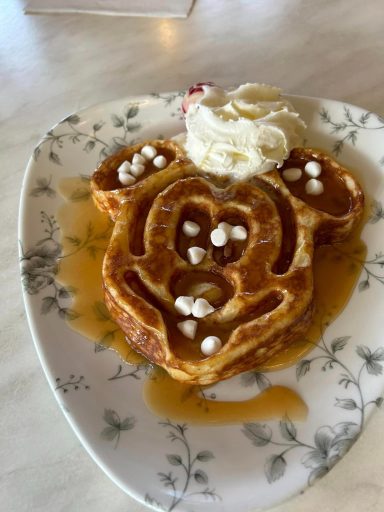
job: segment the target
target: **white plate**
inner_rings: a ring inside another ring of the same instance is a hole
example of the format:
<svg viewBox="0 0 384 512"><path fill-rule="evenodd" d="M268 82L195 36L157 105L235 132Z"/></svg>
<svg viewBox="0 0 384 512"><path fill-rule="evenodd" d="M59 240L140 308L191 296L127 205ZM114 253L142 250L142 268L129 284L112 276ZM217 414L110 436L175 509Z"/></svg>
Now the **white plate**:
<svg viewBox="0 0 384 512"><path fill-rule="evenodd" d="M43 308L44 298L55 295L55 259L60 254L59 233L54 218L61 201L56 189L61 178L90 173L100 159L120 147L138 139L170 136L184 129L180 114L181 92L123 99L86 109L60 122L41 140L28 165L22 192L20 228L21 265L26 309L37 351L51 387L70 424L91 456L120 487L137 499L161 510L228 512L270 507L298 492L333 467L359 436L369 416L382 401L384 356L382 316L384 293L384 119L356 107L333 101L302 97L290 98L308 125L307 144L336 154L340 162L354 169L364 186L372 206L371 217L364 229L363 238L368 247L367 261L361 263L362 271L359 284L345 310L326 331L323 342L295 367L268 374L270 383L284 385L296 390L309 406L309 417L304 423L271 422L215 427L193 427L159 419L148 411L142 400L142 386L146 375L140 369L132 376L111 380L121 364L116 354L108 350L96 351L93 345L71 330L63 319L69 298L57 296L59 308ZM132 368L122 368L120 376L131 373ZM240 387L243 381L237 378L231 385Z"/></svg>

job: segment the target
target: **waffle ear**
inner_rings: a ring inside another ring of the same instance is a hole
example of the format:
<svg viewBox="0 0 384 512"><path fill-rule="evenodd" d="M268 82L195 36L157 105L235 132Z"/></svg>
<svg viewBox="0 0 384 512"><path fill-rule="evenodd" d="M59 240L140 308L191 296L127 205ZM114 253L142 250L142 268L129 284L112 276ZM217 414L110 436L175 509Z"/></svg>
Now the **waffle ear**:
<svg viewBox="0 0 384 512"><path fill-rule="evenodd" d="M159 181L163 184L167 182L172 182L180 176L180 170L174 175L170 170L175 162L186 157L185 153L179 145L169 140L152 140L124 148L117 153L109 157L102 162L93 174L91 180L91 189L93 198L96 205L100 210L109 213L112 220L116 220L122 202L135 200L136 189L141 187L145 181L145 186L150 189L152 185L156 186ZM129 180L119 179L120 171L124 176L128 175ZM188 170L184 169L187 176ZM162 177L158 178L159 173Z"/></svg>
<svg viewBox="0 0 384 512"><path fill-rule="evenodd" d="M297 148L291 151L290 157L285 163L280 172L280 187L287 188L296 209L300 209L302 202L310 209L304 216L315 216L317 225L315 235L317 243L322 244L342 242L361 220L364 208L364 195L360 185L350 172L329 156L311 148ZM291 168L300 168L302 172L299 180L292 182L284 180L284 173ZM320 183L323 191L319 195L311 193L311 185L313 181ZM317 172L313 175L313 166Z"/></svg>

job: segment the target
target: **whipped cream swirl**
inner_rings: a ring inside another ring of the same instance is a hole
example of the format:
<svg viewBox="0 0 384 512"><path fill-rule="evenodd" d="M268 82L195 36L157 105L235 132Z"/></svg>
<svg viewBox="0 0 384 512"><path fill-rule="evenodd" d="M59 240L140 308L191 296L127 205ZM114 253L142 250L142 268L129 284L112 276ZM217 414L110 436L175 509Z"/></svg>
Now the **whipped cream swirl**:
<svg viewBox="0 0 384 512"><path fill-rule="evenodd" d="M231 91L227 91L212 84L199 84L199 88L185 97L183 104L185 111L187 133L184 144L188 155L198 168L205 172L229 177L233 181L246 180L255 175L272 170L276 165L280 167L289 155L292 148L303 145L303 136L306 126L290 103L282 97L280 88L262 84L245 84Z"/></svg>

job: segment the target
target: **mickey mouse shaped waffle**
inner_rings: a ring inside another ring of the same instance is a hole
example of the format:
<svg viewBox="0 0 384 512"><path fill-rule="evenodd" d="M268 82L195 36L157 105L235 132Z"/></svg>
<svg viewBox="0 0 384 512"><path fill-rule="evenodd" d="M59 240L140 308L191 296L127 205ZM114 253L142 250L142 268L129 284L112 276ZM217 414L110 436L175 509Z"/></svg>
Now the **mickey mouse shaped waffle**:
<svg viewBox="0 0 384 512"><path fill-rule="evenodd" d="M257 152L240 132L239 138L243 146L235 150L222 139L209 155L201 147L215 135L215 130L222 134L208 114L202 122L198 111L204 107L204 97L210 110L230 124L250 118L249 109L256 121L268 117L267 124L273 125L271 113L265 113L272 103L287 127L284 137L296 143L302 122L294 124L298 117L289 104L280 98L278 90L269 91L263 85L260 103L250 102L250 87L229 99L221 89L215 97L213 84L198 84L183 101L183 109L188 112L192 104L195 111L187 123L206 134L195 133L181 145L173 141L154 140L123 149L103 162L93 175L91 183L94 200L100 209L109 213L116 224L102 265L106 305L132 347L154 363L163 367L177 380L200 385L210 384L262 365L308 329L313 313L313 254L317 245L343 241L360 220L364 203L363 191L350 173L326 155L312 149L290 148L281 141L281 122L268 140L264 129ZM225 173L214 172L225 167ZM237 139L231 135L231 145Z"/></svg>

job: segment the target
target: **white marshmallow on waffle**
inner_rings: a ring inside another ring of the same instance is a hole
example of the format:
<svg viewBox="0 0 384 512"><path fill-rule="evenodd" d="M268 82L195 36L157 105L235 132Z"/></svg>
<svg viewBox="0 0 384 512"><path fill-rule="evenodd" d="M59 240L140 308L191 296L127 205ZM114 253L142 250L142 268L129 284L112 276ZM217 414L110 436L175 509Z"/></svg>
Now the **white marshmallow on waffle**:
<svg viewBox="0 0 384 512"><path fill-rule="evenodd" d="M167 166L167 162L166 158L162 155L157 155L153 160L153 165L159 169L163 169Z"/></svg>
<svg viewBox="0 0 384 512"><path fill-rule="evenodd" d="M190 296L178 296L176 300L174 305L177 312L185 316L187 316L191 314L194 303L194 297Z"/></svg>
<svg viewBox="0 0 384 512"><path fill-rule="evenodd" d="M196 222L190 221L188 220L183 223L182 230L183 234L188 237L194 237L198 235L200 231L200 226Z"/></svg>
<svg viewBox="0 0 384 512"><path fill-rule="evenodd" d="M150 145L144 145L141 150L141 154L145 159L145 160L149 161L153 160L156 156L157 155L157 151L156 148Z"/></svg>
<svg viewBox="0 0 384 512"><path fill-rule="evenodd" d="M146 160L142 155L138 153L134 153L133 157L132 158L132 164L138 164L145 165L146 161Z"/></svg>
<svg viewBox="0 0 384 512"><path fill-rule="evenodd" d="M214 307L205 299L203 298L197 298L194 303L192 309L192 315L197 318L203 318L208 315L215 311Z"/></svg>
<svg viewBox="0 0 384 512"><path fill-rule="evenodd" d="M188 249L187 254L188 261L193 265L197 265L198 264L203 260L205 256L207 251L205 249L198 247L192 247Z"/></svg>
<svg viewBox="0 0 384 512"><path fill-rule="evenodd" d="M246 228L240 225L232 227L232 228L229 236L230 240L237 241L243 241L247 239L248 233Z"/></svg>
<svg viewBox="0 0 384 512"><path fill-rule="evenodd" d="M324 187L322 182L314 178L312 178L306 183L305 188L305 190L307 194L316 196L322 194L324 191Z"/></svg>
<svg viewBox="0 0 384 512"><path fill-rule="evenodd" d="M133 176L138 177L145 172L145 167L143 164L137 163L133 163L130 168L130 172Z"/></svg>
<svg viewBox="0 0 384 512"><path fill-rule="evenodd" d="M217 247L221 247L225 246L228 241L229 237L229 235L225 230L220 228L217 228L212 231L210 236L212 244Z"/></svg>
<svg viewBox="0 0 384 512"><path fill-rule="evenodd" d="M136 178L130 174L125 172L119 172L118 176L119 178L119 180L123 185L128 186L132 185L136 182Z"/></svg>
<svg viewBox="0 0 384 512"><path fill-rule="evenodd" d="M284 170L283 169L282 175L284 180L288 182L295 182L299 180L301 178L302 174L302 170L299 168L288 168Z"/></svg>
<svg viewBox="0 0 384 512"><path fill-rule="evenodd" d="M129 161L125 160L117 169L118 173L129 173L131 165Z"/></svg>
<svg viewBox="0 0 384 512"><path fill-rule="evenodd" d="M193 320L187 320L176 324L181 333L185 336L190 339L194 339L196 334L197 328L197 321Z"/></svg>
<svg viewBox="0 0 384 512"><path fill-rule="evenodd" d="M310 161L308 162L307 162L304 169L307 174L312 178L316 178L321 175L322 169L321 165L319 162L315 161Z"/></svg>
<svg viewBox="0 0 384 512"><path fill-rule="evenodd" d="M224 221L218 224L218 229L223 229L221 230L225 231L228 236L228 238L233 227L232 225Z"/></svg>
<svg viewBox="0 0 384 512"><path fill-rule="evenodd" d="M210 356L218 352L222 347L222 344L221 339L215 336L208 336L202 341L201 346L201 351L204 355L209 356Z"/></svg>

